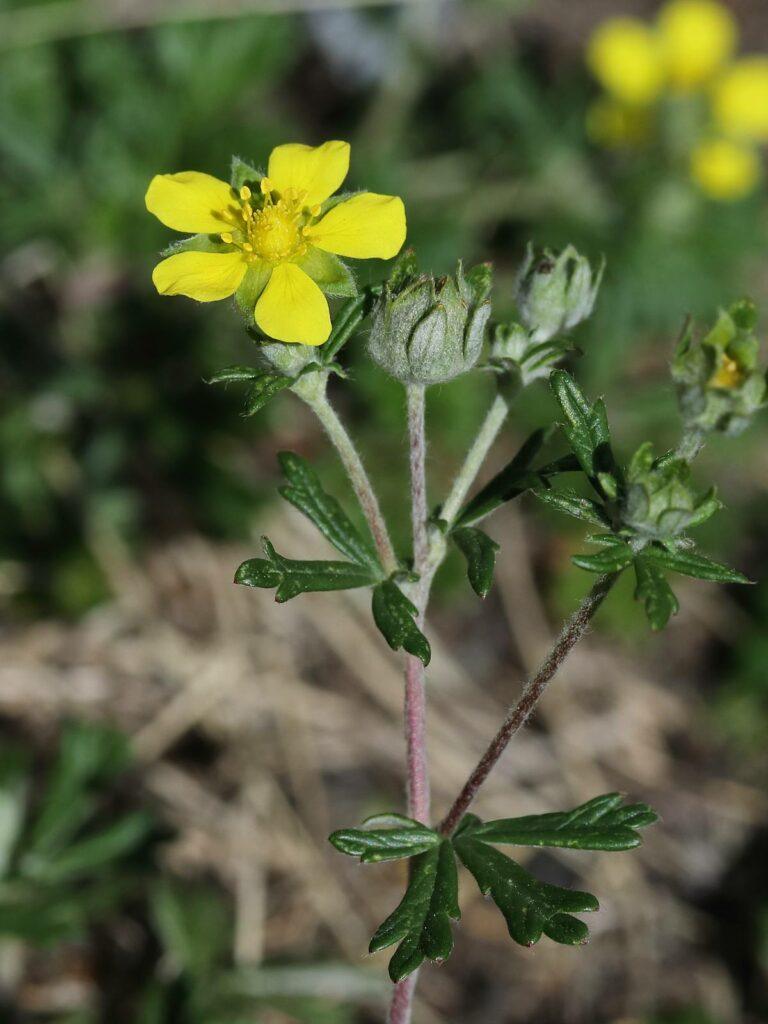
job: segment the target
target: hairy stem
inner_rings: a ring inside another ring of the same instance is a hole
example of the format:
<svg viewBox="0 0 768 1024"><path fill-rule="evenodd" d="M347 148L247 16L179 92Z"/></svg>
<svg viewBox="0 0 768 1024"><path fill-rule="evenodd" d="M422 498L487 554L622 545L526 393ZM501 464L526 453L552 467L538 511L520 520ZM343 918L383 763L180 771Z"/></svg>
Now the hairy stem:
<svg viewBox="0 0 768 1024"><path fill-rule="evenodd" d="M399 565L378 500L359 454L346 429L324 393L320 395L305 399L317 416L338 453L346 471L370 530L382 565L387 575L397 571Z"/></svg>
<svg viewBox="0 0 768 1024"><path fill-rule="evenodd" d="M407 779L408 815L428 825L430 812L430 796L425 735L426 723L425 670L420 658L406 654L404 719L407 753ZM425 431L425 387L410 384L407 388L409 455L414 571L421 574L425 569L428 550L427 533L427 518L428 514L425 465L426 450ZM416 621L420 629L424 627L426 596L420 589L416 601L417 612Z"/></svg>
<svg viewBox="0 0 768 1024"><path fill-rule="evenodd" d="M426 706L425 671L421 659L406 654L404 715L407 767L407 812L409 816L428 825L430 817L430 795L426 743ZM409 454L414 570L418 573L425 573L429 549L427 531L428 507L427 503L425 466L426 448L424 419L425 405L425 388L418 385L407 385ZM387 1020L389 1024L409 1024L418 975L415 973L395 985ZM416 591L417 624L423 628L428 591L421 587Z"/></svg>
<svg viewBox="0 0 768 1024"><path fill-rule="evenodd" d="M478 433L475 438L455 479L450 492L441 510L441 518L452 525L458 514L471 486L488 454L508 414L508 402L499 394L494 400Z"/></svg>
<svg viewBox="0 0 768 1024"><path fill-rule="evenodd" d="M466 782L440 826L440 831L447 836L453 833L513 736L527 721L549 684L569 653L584 635L592 618L618 578L619 572L600 576L579 608L564 626L554 646L536 673L527 684L518 703L509 711L500 728Z"/></svg>

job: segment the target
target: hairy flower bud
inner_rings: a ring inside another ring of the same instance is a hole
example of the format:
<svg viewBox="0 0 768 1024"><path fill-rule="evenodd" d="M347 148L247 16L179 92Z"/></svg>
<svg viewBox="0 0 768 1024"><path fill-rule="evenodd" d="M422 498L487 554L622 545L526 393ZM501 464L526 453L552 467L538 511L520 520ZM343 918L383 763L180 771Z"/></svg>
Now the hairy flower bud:
<svg viewBox="0 0 768 1024"><path fill-rule="evenodd" d="M604 271L605 261L594 272L585 256L581 256L573 246L569 245L559 255L546 249L538 255L529 244L525 262L518 276L516 301L521 320L530 332L532 341L536 343L545 342L570 329L589 317L593 309Z"/></svg>
<svg viewBox="0 0 768 1024"><path fill-rule="evenodd" d="M460 262L455 276L435 279L432 275L418 274L412 252L400 258L374 309L368 347L371 357L389 374L402 382L427 385L449 380L471 369L480 355L491 308L489 297L491 278L490 265L484 264L474 268L465 276Z"/></svg>
<svg viewBox="0 0 768 1024"><path fill-rule="evenodd" d="M747 427L753 414L766 403L767 391L764 371L758 367L759 341L754 333L757 318L754 304L745 300L733 305L728 311L722 310L715 325L701 341L695 341L690 325L686 330L674 356L671 371L677 389L680 408L687 428L704 432L718 431L731 435L739 434Z"/></svg>
<svg viewBox="0 0 768 1024"><path fill-rule="evenodd" d="M689 483L690 467L685 460L668 455L655 459L651 442L646 442L636 451L627 470L626 491L621 510L621 521L642 537L652 540L672 539L709 518L721 506L713 490L703 494L694 490Z"/></svg>

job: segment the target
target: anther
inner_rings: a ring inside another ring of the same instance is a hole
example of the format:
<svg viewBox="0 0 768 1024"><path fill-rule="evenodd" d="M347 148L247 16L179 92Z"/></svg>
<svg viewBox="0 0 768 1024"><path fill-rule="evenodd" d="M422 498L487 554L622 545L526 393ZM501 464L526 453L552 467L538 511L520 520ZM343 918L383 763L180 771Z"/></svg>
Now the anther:
<svg viewBox="0 0 768 1024"><path fill-rule="evenodd" d="M247 242L245 242L242 247L244 251L249 252L249 253L253 251L253 247L251 243Z"/></svg>
<svg viewBox="0 0 768 1024"><path fill-rule="evenodd" d="M260 189L263 195L267 195L273 190L271 180L267 177L262 177L260 184Z"/></svg>
<svg viewBox="0 0 768 1024"><path fill-rule="evenodd" d="M312 217L319 217L322 208L320 204L316 204L310 208L310 213Z"/></svg>
<svg viewBox="0 0 768 1024"><path fill-rule="evenodd" d="M243 201L248 201L251 197L252 193L250 189L247 185L244 185L240 188L239 193L240 199Z"/></svg>
<svg viewBox="0 0 768 1024"><path fill-rule="evenodd" d="M233 237L232 233L228 232L224 232L220 234L221 241L230 245L233 241Z"/></svg>

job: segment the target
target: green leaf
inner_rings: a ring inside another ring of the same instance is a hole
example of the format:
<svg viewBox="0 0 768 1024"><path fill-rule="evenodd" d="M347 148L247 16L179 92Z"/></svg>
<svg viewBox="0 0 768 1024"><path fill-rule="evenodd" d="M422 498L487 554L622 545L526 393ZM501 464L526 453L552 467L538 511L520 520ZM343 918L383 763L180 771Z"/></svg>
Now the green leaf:
<svg viewBox="0 0 768 1024"><path fill-rule="evenodd" d="M21 751L8 747L0 753L0 880L4 877L11 865L17 842L24 822L29 779L28 774L28 763Z"/></svg>
<svg viewBox="0 0 768 1024"><path fill-rule="evenodd" d="M264 373L263 369L255 367L242 365L233 365L221 369L213 374L206 382L209 384L246 382L256 379Z"/></svg>
<svg viewBox="0 0 768 1024"><path fill-rule="evenodd" d="M453 844L459 858L474 877L482 894L491 897L505 918L510 936L521 945L532 946L545 934L554 941L568 946L587 942L589 933L586 925L571 914L599 910L598 900L589 893L566 889L538 881L516 862L491 846L473 836L471 828L465 828L454 836Z"/></svg>
<svg viewBox="0 0 768 1024"><path fill-rule="evenodd" d="M137 811L126 815L111 825L70 845L51 858L40 858L31 854L24 857L22 864L25 875L38 881L50 884L91 876L94 871L121 859L141 845L150 836L154 823L153 817L147 811Z"/></svg>
<svg viewBox="0 0 768 1024"><path fill-rule="evenodd" d="M485 598L492 585L496 555L499 549L499 545L479 529L463 527L453 530L451 536L466 558L467 564L468 579L475 593L481 598Z"/></svg>
<svg viewBox="0 0 768 1024"><path fill-rule="evenodd" d="M665 628L671 616L677 614L679 607L677 599L660 568L642 556L637 556L634 562L636 580L635 599L644 602L645 612L652 629L656 631Z"/></svg>
<svg viewBox="0 0 768 1024"><path fill-rule="evenodd" d="M383 819L393 823L395 827L339 830L331 834L329 840L334 847L346 855L359 857L362 863L372 863L414 856L426 851L441 843L441 838L435 831L412 819L396 815L388 815L369 819L364 825L376 824Z"/></svg>
<svg viewBox="0 0 768 1024"><path fill-rule="evenodd" d="M604 547L601 551L594 554L583 554L573 556L572 561L578 567L590 572L599 574L619 572L632 562L634 556L632 550L628 545L622 543Z"/></svg>
<svg viewBox="0 0 768 1024"><path fill-rule="evenodd" d="M598 492L609 497L614 497L618 491L618 471L611 447L611 441L605 406L601 398L591 406L576 382L565 370L554 370L550 378L551 386L556 399L566 419L563 428L571 447L581 466Z"/></svg>
<svg viewBox="0 0 768 1024"><path fill-rule="evenodd" d="M231 916L223 899L215 889L206 885L183 883L163 879L152 889L150 906L166 955L175 969L198 981L216 967L225 963L231 948L232 932Z"/></svg>
<svg viewBox="0 0 768 1024"><path fill-rule="evenodd" d="M413 858L410 878L404 897L398 906L376 931L370 942L369 951L373 953L398 943L398 947L389 964L389 976L396 983L415 971L427 959L440 963L448 958L453 949L453 938L449 918L459 920L457 869L451 841L444 838L438 845Z"/></svg>
<svg viewBox="0 0 768 1024"><path fill-rule="evenodd" d="M609 518L598 503L569 490L556 490L545 488L536 488L532 492L538 499L553 508L577 519L602 527L610 526Z"/></svg>
<svg viewBox="0 0 768 1024"><path fill-rule="evenodd" d="M349 269L337 256L314 247L310 247L306 255L298 264L313 281L328 295L340 297L351 297L357 295L357 287L354 277Z"/></svg>
<svg viewBox="0 0 768 1024"><path fill-rule="evenodd" d="M472 836L485 842L521 846L551 847L588 850L621 851L632 849L642 843L637 829L654 823L657 819L655 812L645 804L624 805L624 796L619 793L609 793L595 798L568 811L490 821L471 827Z"/></svg>
<svg viewBox="0 0 768 1024"><path fill-rule="evenodd" d="M376 582L376 577L369 568L350 562L334 561L292 560L278 554L265 536L262 541L267 559L253 558L242 563L236 571L234 582L248 586L265 589L276 588L275 601L282 603L303 593L352 589L370 585Z"/></svg>
<svg viewBox="0 0 768 1024"><path fill-rule="evenodd" d="M294 382L292 378L274 371L264 371L256 378L252 378L252 383L247 393L243 414L246 417L252 416L259 411L275 396Z"/></svg>
<svg viewBox="0 0 768 1024"><path fill-rule="evenodd" d="M307 461L294 452L281 452L278 457L282 469L289 483L279 488L279 493L310 520L334 547L351 560L366 567L375 575L381 576L382 570L372 542L362 536L344 512L337 500L324 490L318 476Z"/></svg>
<svg viewBox="0 0 768 1024"><path fill-rule="evenodd" d="M372 610L375 623L392 649L396 650L403 649L421 660L426 667L431 659L431 649L428 641L414 621L418 610L393 581L387 579L374 588L372 602Z"/></svg>
<svg viewBox="0 0 768 1024"><path fill-rule="evenodd" d="M580 468L570 455L535 471L530 470L531 463L551 435L551 428L537 429L526 441L514 457L461 511L457 519L457 526L470 526L475 524L505 503L517 497L532 487L541 486L550 476Z"/></svg>
<svg viewBox="0 0 768 1024"><path fill-rule="evenodd" d="M370 311L374 298L373 292L369 288L365 288L358 294L343 304L334 319L331 333L328 339L320 349L320 356L324 366L332 363L339 352L354 334L360 324Z"/></svg>
<svg viewBox="0 0 768 1024"><path fill-rule="evenodd" d="M694 550L678 550L672 551L656 545L650 545L643 549L642 556L644 560L662 568L684 575L714 582L747 584L751 582L747 577L735 570L714 561Z"/></svg>
<svg viewBox="0 0 768 1024"><path fill-rule="evenodd" d="M233 156L231 166L231 170L230 181L233 188L238 192L243 185L250 187L253 192L258 193L260 189L260 183L264 175L254 167L239 157Z"/></svg>

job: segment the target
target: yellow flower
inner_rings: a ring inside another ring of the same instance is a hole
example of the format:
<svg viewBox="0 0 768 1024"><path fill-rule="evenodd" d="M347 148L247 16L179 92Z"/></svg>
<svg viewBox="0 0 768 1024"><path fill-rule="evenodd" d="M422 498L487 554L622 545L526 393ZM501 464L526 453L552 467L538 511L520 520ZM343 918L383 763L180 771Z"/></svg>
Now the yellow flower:
<svg viewBox="0 0 768 1024"><path fill-rule="evenodd" d="M662 89L664 78L661 52L655 35L642 21L627 17L618 17L606 20L596 28L588 45L587 56L588 63L595 76L605 89L622 103L632 105L649 105L657 99Z"/></svg>
<svg viewBox="0 0 768 1024"><path fill-rule="evenodd" d="M153 177L145 197L147 209L169 228L195 235L155 267L152 278L160 294L181 294L203 302L219 300L237 293L238 301L249 309L262 332L281 342L319 345L327 340L331 327L328 303L323 291L332 294L354 294L354 281L338 257L389 259L398 253L406 237L405 207L399 197L363 192L330 203L326 202L348 175L350 147L346 142L331 141L315 148L300 144L278 145L270 155L267 175L250 174L252 189L247 183L237 189L211 175L190 171Z"/></svg>
<svg viewBox="0 0 768 1024"><path fill-rule="evenodd" d="M592 140L606 147L617 147L638 145L648 140L651 129L651 121L648 109L626 106L607 96L601 96L592 103L587 113L587 132Z"/></svg>
<svg viewBox="0 0 768 1024"><path fill-rule="evenodd" d="M694 150L691 156L691 176L705 194L711 198L722 201L735 200L745 197L755 188L760 176L760 161L757 153L749 146L726 139L712 139L700 143Z"/></svg>
<svg viewBox="0 0 768 1024"><path fill-rule="evenodd" d="M713 113L718 126L726 133L760 142L768 141L768 57L755 56L742 59L731 65L715 85L713 93Z"/></svg>
<svg viewBox="0 0 768 1024"><path fill-rule="evenodd" d="M658 29L664 64L668 80L673 87L684 91L694 89L706 83L731 57L735 48L737 33L735 21L729 10L715 0L673 0L662 8L658 21Z"/></svg>

